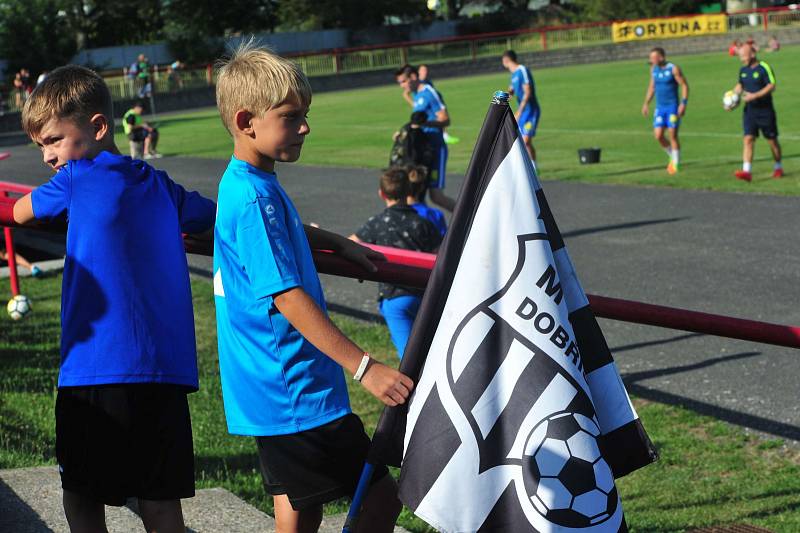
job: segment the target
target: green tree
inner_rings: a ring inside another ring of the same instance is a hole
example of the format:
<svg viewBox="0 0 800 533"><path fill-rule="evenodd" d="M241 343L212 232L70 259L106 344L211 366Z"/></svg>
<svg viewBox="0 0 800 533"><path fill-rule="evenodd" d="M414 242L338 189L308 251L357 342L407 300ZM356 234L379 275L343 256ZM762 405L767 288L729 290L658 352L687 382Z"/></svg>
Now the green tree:
<svg viewBox="0 0 800 533"><path fill-rule="evenodd" d="M65 15L75 34L79 48L110 46L129 44L138 44L156 41L163 38L162 0L59 0Z"/></svg>
<svg viewBox="0 0 800 533"><path fill-rule="evenodd" d="M278 15L283 27L302 30L325 29L360 29L383 25L388 18L395 17L402 19L415 19L427 16L428 12L425 0L278 0Z"/></svg>
<svg viewBox="0 0 800 533"><path fill-rule="evenodd" d="M574 0L574 5L582 19L596 21L644 18L696 12L698 8L698 3L691 0Z"/></svg>
<svg viewBox="0 0 800 533"><path fill-rule="evenodd" d="M59 0L6 0L0 3L0 57L6 58L8 62L7 74L11 75L23 67L28 68L34 76L44 70L50 70L68 62L78 49L75 36Z"/></svg>
<svg viewBox="0 0 800 533"><path fill-rule="evenodd" d="M164 0L164 35L173 53L182 60L190 62L204 62L219 56L223 49L223 41L225 37L246 33L255 33L274 30L275 25L277 0L229 0L222 6L218 0Z"/></svg>

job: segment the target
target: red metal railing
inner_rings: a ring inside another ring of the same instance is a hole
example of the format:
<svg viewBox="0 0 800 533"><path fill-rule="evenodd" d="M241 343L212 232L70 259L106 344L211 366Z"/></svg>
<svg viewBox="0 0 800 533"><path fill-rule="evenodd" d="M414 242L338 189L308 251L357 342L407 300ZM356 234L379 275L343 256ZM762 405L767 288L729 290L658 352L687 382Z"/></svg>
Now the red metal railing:
<svg viewBox="0 0 800 533"><path fill-rule="evenodd" d="M755 321L738 318L589 294L588 299L597 317L756 342L800 349L800 327ZM435 255L377 246L370 246L385 255L386 261L376 261L377 272L369 272L329 251L315 250L313 254L318 271L322 273L363 280L388 282L424 288L436 260ZM13 205L15 200L0 195L0 226L14 226ZM187 244L187 252L205 255L213 255L211 242ZM0 182L0 192L7 186L14 187L16 192L25 192L31 188ZM63 228L43 227L38 229L63 232Z"/></svg>

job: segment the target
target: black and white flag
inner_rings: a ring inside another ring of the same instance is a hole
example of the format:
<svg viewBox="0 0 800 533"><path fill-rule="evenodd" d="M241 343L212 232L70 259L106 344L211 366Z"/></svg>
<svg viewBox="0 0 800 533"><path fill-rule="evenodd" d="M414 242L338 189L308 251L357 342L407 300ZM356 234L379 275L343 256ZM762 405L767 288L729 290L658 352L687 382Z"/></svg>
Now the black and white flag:
<svg viewBox="0 0 800 533"><path fill-rule="evenodd" d="M372 462L401 465L400 498L415 513L442 532L520 532L583 531L616 533L627 529L614 479L656 460L656 453L632 406L607 345L587 301L520 136L505 95L495 96L480 134L454 216L431 277L400 368L417 383L409 405L385 410L375 433Z"/></svg>

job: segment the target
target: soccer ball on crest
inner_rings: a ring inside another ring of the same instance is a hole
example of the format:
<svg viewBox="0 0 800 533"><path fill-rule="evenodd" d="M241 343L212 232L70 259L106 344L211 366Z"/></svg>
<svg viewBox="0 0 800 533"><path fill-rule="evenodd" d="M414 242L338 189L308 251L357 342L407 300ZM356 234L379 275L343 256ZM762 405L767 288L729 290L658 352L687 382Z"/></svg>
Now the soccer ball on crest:
<svg viewBox="0 0 800 533"><path fill-rule="evenodd" d="M724 109L729 110L733 109L739 105L740 101L740 96L735 91L730 90L725 92L722 100Z"/></svg>
<svg viewBox="0 0 800 533"><path fill-rule="evenodd" d="M16 295L10 299L7 305L7 311L10 317L15 321L23 318L29 314L32 310L31 303L27 296L23 295Z"/></svg>
<svg viewBox="0 0 800 533"><path fill-rule="evenodd" d="M550 416L534 428L527 440L523 457L523 476L526 492L537 511L549 521L568 528L585 528L604 522L613 516L619 503L619 498L611 469L602 456L597 441L600 431L595 421L579 413L561 412Z"/></svg>

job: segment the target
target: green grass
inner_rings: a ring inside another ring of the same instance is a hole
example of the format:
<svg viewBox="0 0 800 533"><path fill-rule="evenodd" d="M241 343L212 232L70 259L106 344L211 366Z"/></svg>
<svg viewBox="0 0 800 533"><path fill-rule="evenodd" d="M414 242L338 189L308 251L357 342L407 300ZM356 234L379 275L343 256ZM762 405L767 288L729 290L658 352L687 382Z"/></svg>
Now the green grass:
<svg viewBox="0 0 800 533"><path fill-rule="evenodd" d="M784 532L800 531L800 456L795 449L785 447L781 441L761 439L747 435L743 430L679 407L635 401L648 432L661 453L661 461L618 481L630 529L641 532L680 531L697 527L736 522L753 524ZM0 316L0 469L54 464L54 407L58 361L60 277L51 277L40 281L24 279L23 290L34 301L34 315L16 324L4 316ZM262 488L252 439L230 436L226 431L217 363L212 290L209 282L194 280L193 287L199 355L200 391L190 396L193 424L198 488L223 486L268 513L273 509ZM394 362L393 347L384 328L339 316L334 318L346 333L384 362ZM351 403L369 429L374 428L381 408L362 388L351 387ZM428 531L423 523L405 511L399 523L413 531ZM327 513L345 510L344 501L328 506Z"/></svg>
<svg viewBox="0 0 800 533"><path fill-rule="evenodd" d="M757 142L753 184L736 181L731 174L741 163L741 108L727 114L720 105L723 92L734 85L740 64L723 53L674 57L689 80L691 92L688 111L680 130L682 138L681 172L675 176L665 174L666 156L652 137L652 118L643 118L640 111L649 74L644 60L543 69L533 67L542 114L536 145L541 175L545 179L575 180L588 182L643 185L800 195L800 106L800 47L788 47L779 53L765 56L777 74L778 86L775 99L787 176L785 180L771 180L772 166L768 148L763 138ZM301 156L300 164L381 168L387 164L392 134L410 115L397 86L389 85L378 88L316 94L310 112L311 133ZM461 138L461 143L450 147L449 171L464 173L493 91L507 87L509 78L505 73L436 81L436 85L445 97L453 124L448 131ZM230 157L232 142L213 109L160 119L163 151L168 154L209 157ZM596 146L603 148L601 165L579 165L576 149Z"/></svg>

